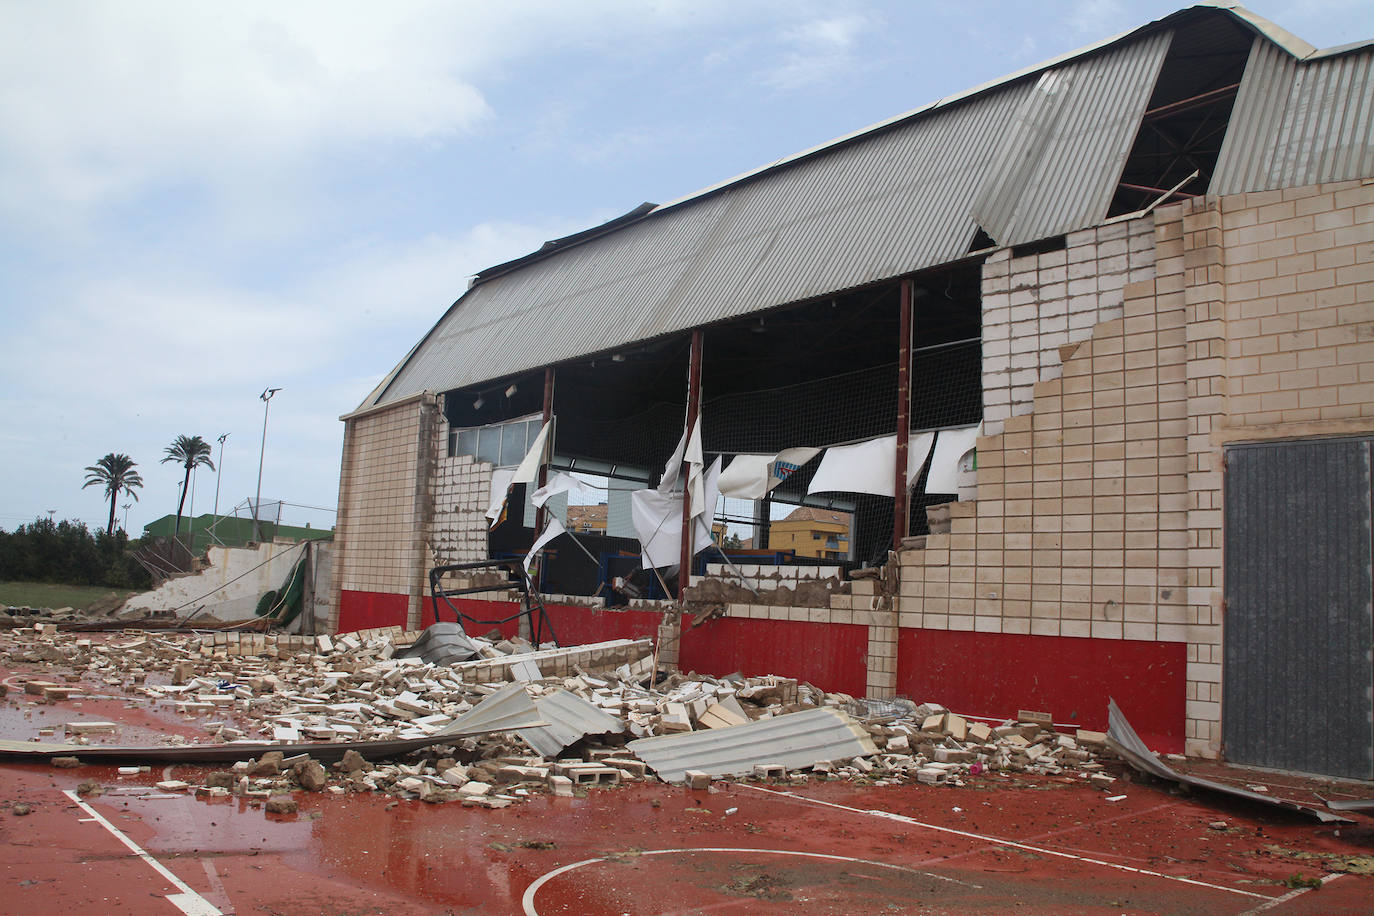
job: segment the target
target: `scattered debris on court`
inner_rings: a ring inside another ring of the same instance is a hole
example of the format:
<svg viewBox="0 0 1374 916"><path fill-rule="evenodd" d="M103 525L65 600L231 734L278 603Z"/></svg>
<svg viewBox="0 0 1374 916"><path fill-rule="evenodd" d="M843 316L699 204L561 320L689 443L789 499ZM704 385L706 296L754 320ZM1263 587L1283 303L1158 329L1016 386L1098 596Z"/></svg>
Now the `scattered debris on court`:
<svg viewBox="0 0 1374 916"><path fill-rule="evenodd" d="M45 676L22 676L25 702L57 704L104 692L172 710L204 729L218 758L244 744L244 756L195 784L172 779L159 784L164 791L239 796L257 803L294 790L340 793L371 791L432 801L500 808L535 793L573 794L591 786L655 779L701 785L723 774L787 782L841 779L875 785L910 783L957 786L983 773L1065 774L1107 790L1115 781L1099 759L1106 737L1096 732L1059 733L1044 714L1024 712L1018 721L991 724L965 719L934 703L861 700L784 677L711 677L677 673L657 681L650 641L622 640L573 647L536 647L520 639L466 637L466 660L443 666L405 655L421 634L392 628L316 637L237 632L180 633L128 630L113 634L73 633L42 623L0 633L0 662L12 668L42 664ZM487 698L518 683L546 724L453 739L444 731ZM62 731L62 767L88 750L119 743L117 724L73 716ZM404 758L370 759L352 747L378 741L412 741L424 746ZM350 745L328 765L291 747L302 742ZM188 751L202 747L175 733L163 745ZM733 746L728 764L721 764L719 748Z"/></svg>

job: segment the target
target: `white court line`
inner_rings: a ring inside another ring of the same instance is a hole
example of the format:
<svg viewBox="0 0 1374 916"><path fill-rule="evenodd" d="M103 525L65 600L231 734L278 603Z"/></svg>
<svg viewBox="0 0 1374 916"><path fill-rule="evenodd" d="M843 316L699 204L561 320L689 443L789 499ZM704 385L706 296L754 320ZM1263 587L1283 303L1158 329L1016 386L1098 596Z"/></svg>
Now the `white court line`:
<svg viewBox="0 0 1374 916"><path fill-rule="evenodd" d="M1004 846L1022 849L1040 854L1063 858L1147 876L1156 877L1269 901L1275 899L1265 895L1243 890L1101 860L1075 854L986 835L920 822L912 818L880 810L856 808L785 792L739 783L732 786L792 799L800 802L834 808L858 814L867 815L897 821L922 828Z"/></svg>
<svg viewBox="0 0 1374 916"><path fill-rule="evenodd" d="M1306 887L1293 890L1279 897L1272 899L1238 916L1253 916L1276 907L1314 889ZM1342 873L1332 873L1325 876L1321 879L1322 886L1341 877Z"/></svg>
<svg viewBox="0 0 1374 916"><path fill-rule="evenodd" d="M166 899L188 916L223 916L222 912L180 879L101 815L79 798L77 794L70 790L64 790L63 794L89 814L89 819L97 822L177 889L180 893L168 895Z"/></svg>
<svg viewBox="0 0 1374 916"><path fill-rule="evenodd" d="M640 851L637 855L641 857L647 856L705 852L712 853L746 853L795 856L870 865L924 876L947 882L977 889L981 886L934 873L921 871L902 865L839 855L790 850L717 847L666 849ZM615 856L602 856L571 863L548 872L538 878L528 886L522 898L522 905L526 916L539 916L534 904L535 895L542 886L560 875L585 866L615 859Z"/></svg>

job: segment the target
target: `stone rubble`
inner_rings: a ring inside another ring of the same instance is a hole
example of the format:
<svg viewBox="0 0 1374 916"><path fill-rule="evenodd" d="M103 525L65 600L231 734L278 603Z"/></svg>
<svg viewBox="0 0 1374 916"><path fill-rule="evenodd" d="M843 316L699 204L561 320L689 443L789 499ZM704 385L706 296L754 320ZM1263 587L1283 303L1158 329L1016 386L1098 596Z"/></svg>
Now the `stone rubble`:
<svg viewBox="0 0 1374 916"><path fill-rule="evenodd" d="M273 751L206 775L201 784L169 780L157 784L163 791L239 797L283 813L294 807L290 791L379 792L403 798L495 808L513 804L536 793L575 795L591 787L657 779L624 745L635 738L727 727L819 706L842 708L866 729L878 749L877 755L819 762L799 772L760 759L750 779L788 783L841 779L875 785L961 786L976 775L1029 773L1084 781L1107 792L1116 780L1103 766L1106 736L1099 732L1059 733L1045 714L1022 710L1017 719L994 725L965 719L934 703L861 699L824 691L790 678L673 674L656 682L648 642L617 641L550 653L519 639L473 637L482 658L447 667L392 656L420 635L392 628L316 637L216 631L194 634L125 630L104 637L62 632L50 624L0 631L0 665L44 665L46 680L26 676L23 693L33 702L56 704L109 691L133 702L163 704L206 729L213 743L348 742L432 736L507 683L494 674L512 674L535 652L542 675L524 683L532 699L567 690L627 725L623 735L589 735L552 760L536 755L514 732L459 738L418 751L405 762L370 761L352 749L329 768L303 754ZM64 731L75 755L110 724L72 719ZM709 788L706 774L688 773L691 788ZM164 744L193 743L174 734Z"/></svg>

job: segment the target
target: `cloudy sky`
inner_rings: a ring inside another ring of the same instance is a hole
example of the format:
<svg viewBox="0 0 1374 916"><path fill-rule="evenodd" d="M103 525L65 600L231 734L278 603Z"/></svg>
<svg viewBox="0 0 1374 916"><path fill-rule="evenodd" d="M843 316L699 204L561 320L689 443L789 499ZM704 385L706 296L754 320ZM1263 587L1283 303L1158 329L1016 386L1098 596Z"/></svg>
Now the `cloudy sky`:
<svg viewBox="0 0 1374 916"><path fill-rule="evenodd" d="M895 0L397 0L393 2L32 2L0 0L0 472L0 526L9 529L48 511L103 526L106 509L98 488L82 490L83 468L110 451L129 453L147 483L128 517L131 531L175 509L179 472L157 461L176 434L230 435L223 457L221 510L254 494L266 386L283 388L272 402L262 495L305 506L335 506L342 430L340 421L463 291L472 273L650 201L662 203L812 145L1164 15L1176 7L1156 0L918 3ZM1364 0L1256 0L1252 8L1320 47L1374 36L1374 5ZM202 471L194 494L197 513L212 508L216 476ZM296 509L289 519L330 525L329 514Z"/></svg>

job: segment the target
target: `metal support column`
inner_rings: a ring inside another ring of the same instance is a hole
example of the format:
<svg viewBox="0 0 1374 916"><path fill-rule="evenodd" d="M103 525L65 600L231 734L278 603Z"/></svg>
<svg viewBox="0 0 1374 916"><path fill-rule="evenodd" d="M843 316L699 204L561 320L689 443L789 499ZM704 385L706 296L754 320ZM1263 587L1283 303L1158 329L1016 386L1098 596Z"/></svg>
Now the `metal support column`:
<svg viewBox="0 0 1374 916"><path fill-rule="evenodd" d="M896 451L894 478L894 489L893 550L899 550L908 532L909 514L907 474L910 422L910 370L912 354L912 311L913 285L910 278L904 278L900 285L900 318L897 384Z"/></svg>
<svg viewBox="0 0 1374 916"><path fill-rule="evenodd" d="M680 562L678 584L678 597L681 601L690 582L690 574L693 552L691 492L689 474L683 478L683 508ZM701 328L692 332L688 386L687 427L688 437L698 420L701 388L701 371L704 336Z"/></svg>
<svg viewBox="0 0 1374 916"><path fill-rule="evenodd" d="M553 416L554 368L550 365L545 370L541 427L551 422ZM550 428L546 446L546 454L549 461L541 462L537 474L537 485L540 489L548 483L548 464L553 458L553 429ZM547 517L546 507L540 506L536 512L534 532L536 540L543 533ZM536 587L542 592L544 564L540 562Z"/></svg>

